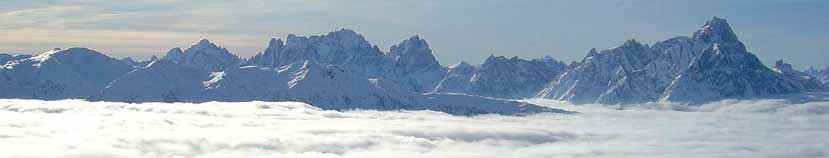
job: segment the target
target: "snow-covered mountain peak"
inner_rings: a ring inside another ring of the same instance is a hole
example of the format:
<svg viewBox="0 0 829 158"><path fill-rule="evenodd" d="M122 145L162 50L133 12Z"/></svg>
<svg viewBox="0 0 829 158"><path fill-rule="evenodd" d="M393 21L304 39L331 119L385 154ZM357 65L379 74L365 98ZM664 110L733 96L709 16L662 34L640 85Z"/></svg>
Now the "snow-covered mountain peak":
<svg viewBox="0 0 829 158"><path fill-rule="evenodd" d="M227 49L220 47L206 39L202 39L197 43L193 45L189 48L182 52L180 48L174 48L170 50L164 58L170 60L183 64L183 65L211 72L220 71L232 67L237 66L241 64L241 59L237 56L229 52Z"/></svg>
<svg viewBox="0 0 829 158"><path fill-rule="evenodd" d="M220 47L214 43L210 41L207 39L201 39L199 42L191 46L188 50L193 49L223 49L225 48Z"/></svg>
<svg viewBox="0 0 829 158"><path fill-rule="evenodd" d="M462 93L492 97L518 99L531 97L538 93L544 86L553 80L568 67L564 64L551 58L531 59L532 60L520 59L517 57L510 57L490 55L480 66L472 66L465 63L460 63L450 67L448 74L438 85L435 89L436 92L457 93Z"/></svg>
<svg viewBox="0 0 829 158"><path fill-rule="evenodd" d="M733 44L738 44L743 45L739 41L737 35L733 31L731 27L725 19L717 18L719 17L714 17L713 19L706 22L699 30L694 33L692 38L695 40L701 41L705 43L710 43Z"/></svg>
<svg viewBox="0 0 829 158"><path fill-rule="evenodd" d="M63 50L58 48L46 52L36 56L32 57L33 60L40 61L46 61L55 58L77 58L84 57L105 58L109 58L109 57L103 54L93 50L87 48L76 47Z"/></svg>
<svg viewBox="0 0 829 158"><path fill-rule="evenodd" d="M30 58L14 60L7 63L0 70L0 76L4 76L0 80L0 88L8 91L0 91L0 98L56 99L77 98L89 96L102 88L110 81L132 69L132 67L120 61L93 50L86 48L70 48L63 50L52 50Z"/></svg>
<svg viewBox="0 0 829 158"><path fill-rule="evenodd" d="M464 68L468 67L472 67L474 66L464 61L461 61L448 67L449 69Z"/></svg>
<svg viewBox="0 0 829 158"><path fill-rule="evenodd" d="M165 58L173 60L181 60L179 59L183 58L183 52L181 48L177 47L171 49L165 54Z"/></svg>
<svg viewBox="0 0 829 158"><path fill-rule="evenodd" d="M639 42L635 39L628 39L630 40L626 40L621 46L618 47L625 48L633 48L642 47L643 45L643 44Z"/></svg>
<svg viewBox="0 0 829 158"><path fill-rule="evenodd" d="M326 36L345 41L353 41L357 42L362 41L366 41L365 37L352 30L348 29L341 29L334 31L327 34Z"/></svg>
<svg viewBox="0 0 829 158"><path fill-rule="evenodd" d="M207 39L202 39L196 44L194 45L198 45L205 46L212 45L214 44Z"/></svg>
<svg viewBox="0 0 829 158"><path fill-rule="evenodd" d="M396 45L391 46L389 56L394 59L397 63L397 65L401 66L406 71L433 70L441 67L437 60L435 58L427 42L416 35L407 39Z"/></svg>

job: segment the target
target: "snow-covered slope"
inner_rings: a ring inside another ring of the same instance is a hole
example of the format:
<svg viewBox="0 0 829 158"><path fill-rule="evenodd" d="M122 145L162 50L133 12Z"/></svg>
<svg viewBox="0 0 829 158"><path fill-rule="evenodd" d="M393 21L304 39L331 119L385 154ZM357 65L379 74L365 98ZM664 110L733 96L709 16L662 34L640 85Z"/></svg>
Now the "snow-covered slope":
<svg viewBox="0 0 829 158"><path fill-rule="evenodd" d="M690 37L677 37L648 46L631 39L618 47L602 51L591 50L585 58L574 67L562 75L558 81L552 83L537 96L544 98L564 100L582 104L587 103L621 104L660 101L699 103L729 98L745 98L823 90L814 88L807 82L792 81L762 64L754 55L746 51L745 46L738 39L726 20L715 17L704 25Z"/></svg>
<svg viewBox="0 0 829 158"><path fill-rule="evenodd" d="M174 48L170 50L164 58L170 60L181 63L186 66L191 67L205 71L212 72L222 71L228 68L236 67L242 64L242 60L237 56L229 52L227 49L220 47L206 39L202 39L197 44L193 45L185 51L183 53L180 48Z"/></svg>
<svg viewBox="0 0 829 158"><path fill-rule="evenodd" d="M145 67L134 70L116 79L98 93L90 98L90 100L125 101L126 102L188 102L209 100L210 99L206 94L202 83L210 78L209 73L200 69L189 67L167 59L161 59L154 61Z"/></svg>
<svg viewBox="0 0 829 158"><path fill-rule="evenodd" d="M8 62L10 61L23 59L30 58L33 56L31 55L13 55L0 53L0 65L4 65Z"/></svg>
<svg viewBox="0 0 829 158"><path fill-rule="evenodd" d="M436 92L453 93L461 93L491 97L517 99L533 97L546 85L567 69L567 65L548 57L540 59L524 60L516 57L508 58L501 56L489 56L481 66L472 66L466 63L462 62L450 67L449 74L439 83L435 89Z"/></svg>
<svg viewBox="0 0 829 158"><path fill-rule="evenodd" d="M136 70L116 80L99 94L91 99L96 100L138 102L163 101L167 102L248 101L301 101L325 109L362 109L395 110L401 109L414 110L430 110L446 112L451 114L464 115L493 113L515 115L543 112L564 112L564 111L518 102L483 98L475 96L440 94L422 94L411 91L380 79L368 79L336 65L316 63L308 60L290 64L275 68L252 66L228 69L224 71L211 73L188 67L172 61L159 60L144 68Z"/></svg>
<svg viewBox="0 0 829 158"><path fill-rule="evenodd" d="M214 73L209 81L205 82L206 89L211 92L211 97L221 101L246 101L257 100L280 101L299 101L329 109L361 108L359 106L378 106L372 109L394 108L399 109L411 108L416 98L411 97L416 94L384 83L380 80L371 80L359 77L348 70L335 65L321 64L306 60L306 61L290 64L277 68L250 66L232 69L219 73Z"/></svg>
<svg viewBox="0 0 829 158"><path fill-rule="evenodd" d="M117 60L90 49L84 48L72 48L64 50L57 49L29 58L10 61L0 68L0 90L0 98L13 98L44 99L51 100L55 99L78 98L83 98L96 93L114 79L131 70L131 67Z"/></svg>

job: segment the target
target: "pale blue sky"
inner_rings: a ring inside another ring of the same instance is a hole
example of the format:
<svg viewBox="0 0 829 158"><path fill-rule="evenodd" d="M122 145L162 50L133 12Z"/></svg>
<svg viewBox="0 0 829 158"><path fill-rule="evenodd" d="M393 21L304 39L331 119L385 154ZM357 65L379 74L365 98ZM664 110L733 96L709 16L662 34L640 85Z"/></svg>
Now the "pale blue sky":
<svg viewBox="0 0 829 158"><path fill-rule="evenodd" d="M656 0L485 0L349 0L256 0L236 1L214 0L185 1L175 0L147 0L140 2L112 0L6 0L0 7L0 52L23 53L38 53L54 47L90 47L116 57L132 56L142 58L155 54L161 54L171 47L186 47L202 38L208 38L242 56L250 56L264 49L270 37L284 38L287 34L310 35L321 34L340 28L352 29L364 35L368 40L384 49L412 35L419 34L428 41L442 65L450 65L461 60L478 63L491 54L529 58L550 55L565 61L580 60L590 48L610 48L632 38L651 44L674 36L689 35L713 15L728 19L742 41L767 64L779 58L786 60L801 68L811 66L829 67L829 1L821 0L696 0L678 1Z"/></svg>

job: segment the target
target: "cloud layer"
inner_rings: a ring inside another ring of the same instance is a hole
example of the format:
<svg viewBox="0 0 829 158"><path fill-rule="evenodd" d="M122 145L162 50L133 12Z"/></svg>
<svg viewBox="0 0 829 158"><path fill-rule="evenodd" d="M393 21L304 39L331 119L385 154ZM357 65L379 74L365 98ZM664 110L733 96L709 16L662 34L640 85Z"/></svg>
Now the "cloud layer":
<svg viewBox="0 0 829 158"><path fill-rule="evenodd" d="M301 103L269 103L265 102L231 103L176 104L158 103L134 104L80 101L76 100L56 101L0 100L0 146L3 150L0 157L48 157L52 156L67 157L260 157L826 157L829 146L829 127L828 103L786 104L778 101L728 102L707 105L690 112L667 110L639 109L620 110L596 106L575 106L555 101L535 100L531 102L577 111L581 114L541 114L523 117L488 115L472 117L460 117L426 111L326 111Z"/></svg>

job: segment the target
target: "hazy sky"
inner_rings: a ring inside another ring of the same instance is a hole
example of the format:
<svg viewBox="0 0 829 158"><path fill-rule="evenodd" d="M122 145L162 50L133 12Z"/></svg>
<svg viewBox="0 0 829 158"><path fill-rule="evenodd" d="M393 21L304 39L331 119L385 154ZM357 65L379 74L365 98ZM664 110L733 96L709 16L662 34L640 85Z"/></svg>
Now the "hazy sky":
<svg viewBox="0 0 829 158"><path fill-rule="evenodd" d="M340 28L352 29L364 35L368 40L384 49L412 35L419 34L429 42L437 57L443 65L450 65L460 60L479 63L490 54L528 58L549 55L565 61L580 60L590 48L610 48L632 38L651 44L674 36L689 35L714 15L727 19L743 42L767 64L777 59L784 59L801 68L811 66L829 67L829 1L821 0L696 0L678 1L656 0L434 0L251 0L244 1L210 0L187 1L175 0L146 0L139 2L120 0L5 0L0 7L0 52L35 54L56 47L90 47L115 57L131 56L141 58L160 54L173 47L187 47L201 38L207 38L243 57L248 57L264 49L270 37L284 38L287 34L308 35L322 34Z"/></svg>

